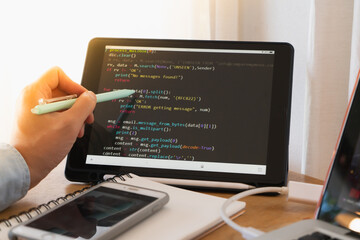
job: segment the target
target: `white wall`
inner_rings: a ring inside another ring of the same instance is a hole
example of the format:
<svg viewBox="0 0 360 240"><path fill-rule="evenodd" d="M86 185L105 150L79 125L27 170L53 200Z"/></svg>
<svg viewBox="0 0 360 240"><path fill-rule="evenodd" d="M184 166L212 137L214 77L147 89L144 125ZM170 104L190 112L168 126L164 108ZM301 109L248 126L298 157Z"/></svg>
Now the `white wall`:
<svg viewBox="0 0 360 240"><path fill-rule="evenodd" d="M12 1L0 1L0 110L1 114L0 121L0 143L8 140L13 120L15 101L21 90L24 86L34 81L52 66L59 66L76 82L80 83L88 41L94 37L155 38L201 38L202 32L194 30L193 25L194 8L192 0L177 0L173 1L155 0L150 1L144 0L125 1L121 0L104 0L100 1L90 0L60 0L56 1L46 0L16 0Z"/></svg>

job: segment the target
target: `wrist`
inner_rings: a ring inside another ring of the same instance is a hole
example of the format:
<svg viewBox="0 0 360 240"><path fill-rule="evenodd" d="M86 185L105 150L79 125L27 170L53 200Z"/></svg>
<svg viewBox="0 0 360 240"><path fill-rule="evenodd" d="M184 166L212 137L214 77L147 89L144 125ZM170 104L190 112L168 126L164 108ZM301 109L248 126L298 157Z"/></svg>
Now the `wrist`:
<svg viewBox="0 0 360 240"><path fill-rule="evenodd" d="M11 144L17 151L21 156L26 164L29 172L30 178L30 189L37 185L37 184L47 175L43 176L42 175L44 171L41 171L38 166L34 166L34 161L36 165L36 161L32 160L37 158L36 157L32 155L37 153L30 146L26 146L22 144L12 141Z"/></svg>

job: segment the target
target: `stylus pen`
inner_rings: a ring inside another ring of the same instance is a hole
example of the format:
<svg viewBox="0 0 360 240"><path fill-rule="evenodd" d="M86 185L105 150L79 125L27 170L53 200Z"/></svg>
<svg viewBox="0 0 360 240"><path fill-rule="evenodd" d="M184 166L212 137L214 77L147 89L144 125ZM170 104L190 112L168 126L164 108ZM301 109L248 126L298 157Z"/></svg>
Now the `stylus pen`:
<svg viewBox="0 0 360 240"><path fill-rule="evenodd" d="M40 104L36 106L32 109L31 110L32 113L40 115L40 114L44 114L57 111L68 109L75 103L76 99L70 99L66 100L44 104ZM97 99L97 103L108 101L121 98L124 98L136 92L134 91L136 90L123 89L122 90L110 91L111 92L101 93L96 95Z"/></svg>

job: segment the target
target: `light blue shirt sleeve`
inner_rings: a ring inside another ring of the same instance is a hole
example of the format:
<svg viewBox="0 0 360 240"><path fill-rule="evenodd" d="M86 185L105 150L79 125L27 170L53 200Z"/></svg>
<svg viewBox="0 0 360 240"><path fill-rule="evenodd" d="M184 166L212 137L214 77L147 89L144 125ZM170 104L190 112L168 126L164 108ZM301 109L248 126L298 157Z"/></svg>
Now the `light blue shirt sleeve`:
<svg viewBox="0 0 360 240"><path fill-rule="evenodd" d="M13 147L7 144L0 143L0 212L11 205L11 204L20 199L26 194L29 189L30 185L30 175L28 167L24 159L20 153Z"/></svg>

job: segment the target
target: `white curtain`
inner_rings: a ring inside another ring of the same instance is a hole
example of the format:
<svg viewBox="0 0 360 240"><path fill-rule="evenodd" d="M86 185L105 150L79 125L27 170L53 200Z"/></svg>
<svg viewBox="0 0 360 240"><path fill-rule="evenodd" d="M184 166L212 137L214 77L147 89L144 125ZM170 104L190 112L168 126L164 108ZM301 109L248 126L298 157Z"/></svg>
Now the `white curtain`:
<svg viewBox="0 0 360 240"><path fill-rule="evenodd" d="M352 40L352 26L354 18L354 2L334 0L320 1L317 0L312 2L311 9L311 16L309 40L309 47L307 63L307 73L306 116L306 135L307 141L305 146L307 151L306 160L304 167L306 174L322 178L325 177L340 130L348 102L349 80L354 81L353 77L354 73L350 73L351 44Z"/></svg>
<svg viewBox="0 0 360 240"><path fill-rule="evenodd" d="M14 102L20 91L25 85L35 80L48 68L55 65L62 67L68 75L76 81L80 83L87 42L94 37L121 37L231 40L264 41L283 41L291 43L295 49L295 55L290 144L290 170L303 173L320 178L324 178L334 149L346 108L349 93L352 89L359 68L360 56L360 0L193 0L135 0L131 1L119 0L109 0L99 1L91 0L63 1L35 0L16 0L12 1L0 1L0 96L1 126L12 126ZM7 141L11 127L1 127L0 132L0 141Z"/></svg>

